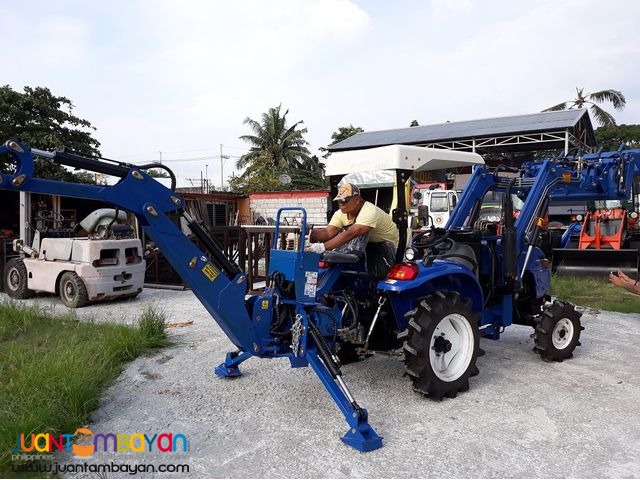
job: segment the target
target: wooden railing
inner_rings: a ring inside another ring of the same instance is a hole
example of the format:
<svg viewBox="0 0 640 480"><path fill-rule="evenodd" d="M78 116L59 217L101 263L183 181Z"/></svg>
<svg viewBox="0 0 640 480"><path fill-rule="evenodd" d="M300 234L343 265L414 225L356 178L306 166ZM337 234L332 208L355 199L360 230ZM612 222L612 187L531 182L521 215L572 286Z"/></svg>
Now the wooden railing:
<svg viewBox="0 0 640 480"><path fill-rule="evenodd" d="M269 225L245 225L241 226L221 227L208 227L209 231L219 244L227 257L238 264L241 270L247 273L249 290L253 290L263 286L262 282L267 282L267 273L269 269L270 251L273 246L273 239L275 232L275 226ZM179 285L183 282L166 261L159 251L146 257L147 261L146 283ZM297 249L300 231L300 226L281 226L279 230L279 248Z"/></svg>

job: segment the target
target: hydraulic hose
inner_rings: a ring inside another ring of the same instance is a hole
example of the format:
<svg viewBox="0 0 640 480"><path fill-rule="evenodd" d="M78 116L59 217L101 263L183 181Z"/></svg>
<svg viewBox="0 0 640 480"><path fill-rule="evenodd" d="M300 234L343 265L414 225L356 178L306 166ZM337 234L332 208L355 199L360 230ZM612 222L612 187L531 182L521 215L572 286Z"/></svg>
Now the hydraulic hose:
<svg viewBox="0 0 640 480"><path fill-rule="evenodd" d="M513 202L511 196L511 191L516 179L514 178L509 183L505 191L504 206L503 210L504 214L504 229L502 237L502 242L504 262L504 277L505 285L511 288L515 286L517 279L517 266L516 243L516 231L514 226L513 209Z"/></svg>

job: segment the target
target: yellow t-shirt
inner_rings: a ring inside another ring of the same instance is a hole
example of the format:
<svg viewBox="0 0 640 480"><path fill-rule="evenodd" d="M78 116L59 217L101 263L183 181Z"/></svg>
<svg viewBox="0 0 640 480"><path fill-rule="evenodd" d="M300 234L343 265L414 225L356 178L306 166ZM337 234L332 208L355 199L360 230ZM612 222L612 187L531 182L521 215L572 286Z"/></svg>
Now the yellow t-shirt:
<svg viewBox="0 0 640 480"><path fill-rule="evenodd" d="M349 220L346 214L339 210L334 213L329 224L341 229L351 225L356 224L372 227L369 234L368 242L391 242L396 249L399 242L399 234L396 224L392 221L391 216L370 202L365 201L359 213L355 219Z"/></svg>

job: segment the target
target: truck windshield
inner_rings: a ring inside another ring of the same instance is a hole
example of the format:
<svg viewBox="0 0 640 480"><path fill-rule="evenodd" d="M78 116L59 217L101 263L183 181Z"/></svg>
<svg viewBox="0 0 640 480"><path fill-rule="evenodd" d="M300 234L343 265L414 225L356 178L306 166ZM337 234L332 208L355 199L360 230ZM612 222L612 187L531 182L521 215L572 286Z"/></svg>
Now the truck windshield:
<svg viewBox="0 0 640 480"><path fill-rule="evenodd" d="M448 212L448 202L446 194L433 193L431 194L430 209L431 212Z"/></svg>

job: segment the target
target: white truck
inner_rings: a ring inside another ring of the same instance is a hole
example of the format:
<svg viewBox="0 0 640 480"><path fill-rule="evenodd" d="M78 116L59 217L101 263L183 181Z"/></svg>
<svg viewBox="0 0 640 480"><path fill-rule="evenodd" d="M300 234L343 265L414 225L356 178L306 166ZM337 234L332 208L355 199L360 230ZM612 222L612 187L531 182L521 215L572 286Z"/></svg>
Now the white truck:
<svg viewBox="0 0 640 480"><path fill-rule="evenodd" d="M411 210L412 214L417 214L419 206L428 206L429 220L433 221L433 225L427 225L430 227L444 228L458 200L458 191L443 189L441 184L416 184L412 190L412 201Z"/></svg>
<svg viewBox="0 0 640 480"><path fill-rule="evenodd" d="M59 295L64 305L71 308L80 308L91 302L136 297L143 289L145 265L141 240L133 237L133 229L129 225L119 223L127 220L125 212L108 209L100 209L93 212L79 224L88 234L83 237L75 237L75 229L58 229L46 228L35 231L32 246L25 245L23 240L13 240L13 250L24 256L8 260L4 270L4 284L6 293L12 298L21 299L32 297L35 292L47 292ZM59 221L59 215L49 211L41 211L36 217L49 223Z"/></svg>

